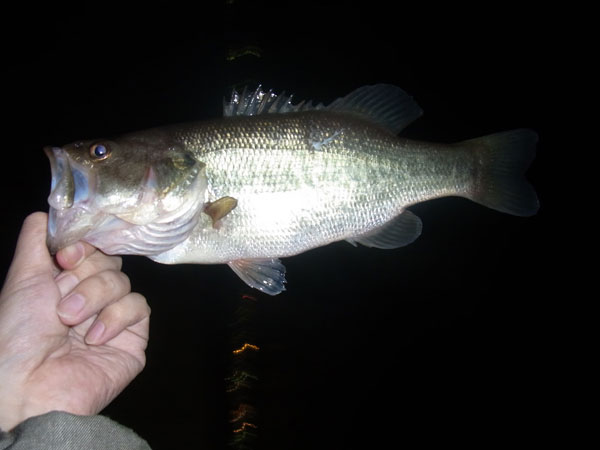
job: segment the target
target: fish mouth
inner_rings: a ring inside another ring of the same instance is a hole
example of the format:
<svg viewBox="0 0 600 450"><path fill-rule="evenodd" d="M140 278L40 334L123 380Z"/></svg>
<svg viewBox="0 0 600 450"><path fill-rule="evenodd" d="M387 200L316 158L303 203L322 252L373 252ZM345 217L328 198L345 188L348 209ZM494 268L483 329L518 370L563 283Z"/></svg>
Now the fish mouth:
<svg viewBox="0 0 600 450"><path fill-rule="evenodd" d="M51 182L51 192L48 198L48 202L51 207L60 210L72 207L74 203L80 203L85 201L89 196L89 177L87 172L82 166L71 161L66 151L59 147L45 147L44 150L50 161L52 179Z"/></svg>
<svg viewBox="0 0 600 450"><path fill-rule="evenodd" d="M72 161L65 150L59 147L45 147L44 151L49 159L51 170L51 190L48 201L50 207L49 214L47 244L52 254L70 243L76 241L80 236L72 236L67 243L66 236L60 232L69 229L68 225L76 220L84 208L90 196L90 178L88 172L79 164Z"/></svg>

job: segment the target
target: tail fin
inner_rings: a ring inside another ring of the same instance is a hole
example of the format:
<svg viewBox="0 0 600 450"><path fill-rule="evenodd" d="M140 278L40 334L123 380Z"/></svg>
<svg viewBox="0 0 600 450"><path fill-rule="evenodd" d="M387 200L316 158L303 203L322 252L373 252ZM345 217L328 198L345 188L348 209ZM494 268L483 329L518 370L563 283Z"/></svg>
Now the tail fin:
<svg viewBox="0 0 600 450"><path fill-rule="evenodd" d="M510 131L498 133L466 141L460 144L474 148L478 155L477 160L476 181L470 196L472 200L483 205L496 210L518 216L533 216L539 208L539 202L534 189L525 178L524 174L534 158L538 135L531 129L517 129Z"/></svg>

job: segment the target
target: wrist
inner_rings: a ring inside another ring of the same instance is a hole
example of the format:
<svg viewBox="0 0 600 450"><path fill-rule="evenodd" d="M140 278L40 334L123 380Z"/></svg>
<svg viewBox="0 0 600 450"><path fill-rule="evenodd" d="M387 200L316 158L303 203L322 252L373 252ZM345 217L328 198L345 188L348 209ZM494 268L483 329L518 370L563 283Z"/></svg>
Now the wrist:
<svg viewBox="0 0 600 450"><path fill-rule="evenodd" d="M24 406L15 396L10 394L3 386L0 390L0 430L5 431L9 431L17 425L26 419L24 412ZM1 371L0 373L0 379L2 378Z"/></svg>
<svg viewBox="0 0 600 450"><path fill-rule="evenodd" d="M4 389L3 386L0 390L0 430L5 431L9 431L29 418L41 415L49 412L54 409L45 407L43 404L37 404L26 401L26 395L18 394L16 390Z"/></svg>
<svg viewBox="0 0 600 450"><path fill-rule="evenodd" d="M0 360L0 391L0 429L7 432L28 418L37 415L33 406L27 404L28 397L25 393L24 389L26 376L24 372L15 369L20 366L22 362L19 357L6 355L0 351L4 360Z"/></svg>
<svg viewBox="0 0 600 450"><path fill-rule="evenodd" d="M26 372L22 368L25 363L23 355L26 352L20 352L15 344L0 337L0 424L0 428L4 431L8 431L21 422L26 419L25 412L23 389ZM15 331L5 328L3 331L10 333Z"/></svg>

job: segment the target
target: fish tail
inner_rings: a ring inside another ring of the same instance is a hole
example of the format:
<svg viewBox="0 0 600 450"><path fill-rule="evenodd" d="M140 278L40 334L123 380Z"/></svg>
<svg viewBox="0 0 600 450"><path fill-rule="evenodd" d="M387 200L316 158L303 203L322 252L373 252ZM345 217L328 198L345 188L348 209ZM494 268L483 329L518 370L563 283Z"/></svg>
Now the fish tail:
<svg viewBox="0 0 600 450"><path fill-rule="evenodd" d="M529 129L517 129L509 131L497 133L463 142L462 144L474 149L477 155L476 159L475 178L469 197L474 201L490 208L506 213L518 216L532 216L539 210L539 203L535 190L525 178L525 173L534 158L538 137L537 133Z"/></svg>

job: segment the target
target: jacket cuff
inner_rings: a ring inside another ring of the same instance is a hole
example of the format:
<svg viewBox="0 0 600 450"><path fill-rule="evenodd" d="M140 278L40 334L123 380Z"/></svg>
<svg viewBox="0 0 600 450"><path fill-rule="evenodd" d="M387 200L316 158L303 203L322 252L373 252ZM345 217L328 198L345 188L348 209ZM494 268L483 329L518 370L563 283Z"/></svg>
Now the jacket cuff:
<svg viewBox="0 0 600 450"><path fill-rule="evenodd" d="M46 414L29 418L8 432L0 432L0 450L54 450L58 449L69 450L104 450L108 449L151 450L148 444L133 431L103 416L80 416L58 411L54 411Z"/></svg>

